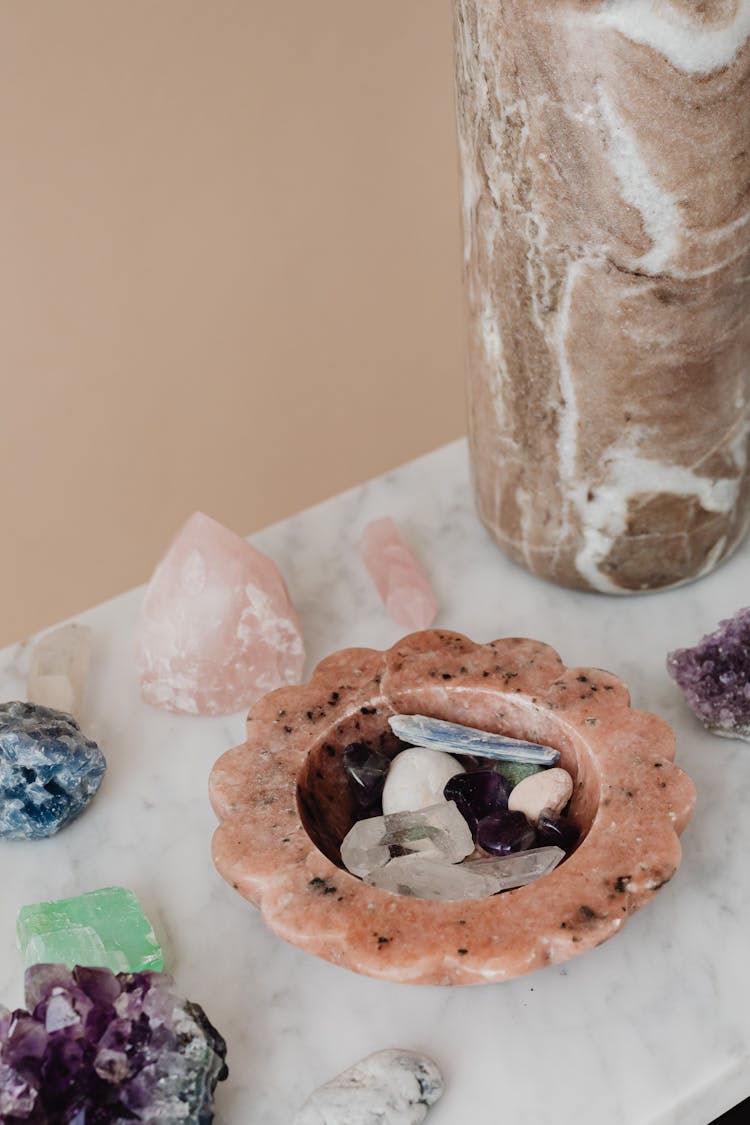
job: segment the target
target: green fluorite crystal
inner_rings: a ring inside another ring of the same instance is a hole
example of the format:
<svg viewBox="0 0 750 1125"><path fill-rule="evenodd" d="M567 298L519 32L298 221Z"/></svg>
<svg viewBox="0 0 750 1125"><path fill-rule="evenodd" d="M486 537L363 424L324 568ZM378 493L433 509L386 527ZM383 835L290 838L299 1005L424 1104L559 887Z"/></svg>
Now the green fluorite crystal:
<svg viewBox="0 0 750 1125"><path fill-rule="evenodd" d="M163 956L152 926L132 891L119 887L108 887L73 898L24 906L19 912L17 922L17 937L26 967L41 963L60 963L68 966L105 967L116 973L163 969Z"/></svg>
<svg viewBox="0 0 750 1125"><path fill-rule="evenodd" d="M494 762L491 767L498 773L513 787L526 778L540 772L543 767L531 763L509 762Z"/></svg>

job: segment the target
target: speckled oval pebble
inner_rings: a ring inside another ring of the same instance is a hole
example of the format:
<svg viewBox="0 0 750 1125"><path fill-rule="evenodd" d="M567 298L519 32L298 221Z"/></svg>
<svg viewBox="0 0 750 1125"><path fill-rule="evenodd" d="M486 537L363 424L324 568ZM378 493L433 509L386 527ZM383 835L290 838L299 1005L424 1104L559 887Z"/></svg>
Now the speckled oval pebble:
<svg viewBox="0 0 750 1125"><path fill-rule="evenodd" d="M567 804L573 794L573 781L571 775L564 769L556 767L530 776L519 782L512 791L508 800L508 810L523 812L531 822L535 824L544 810L548 810L557 815Z"/></svg>
<svg viewBox="0 0 750 1125"><path fill-rule="evenodd" d="M394 758L387 776L382 796L382 808L385 815L399 812L416 811L446 801L443 791L446 784L451 777L464 772L464 767L449 754L420 747L412 747L404 750Z"/></svg>
<svg viewBox="0 0 750 1125"><path fill-rule="evenodd" d="M441 1097L443 1090L442 1075L434 1062L425 1056L409 1051L386 1050L370 1055L315 1091L295 1117L293 1125L401 1125L419 1125L424 1121L429 1107Z"/></svg>

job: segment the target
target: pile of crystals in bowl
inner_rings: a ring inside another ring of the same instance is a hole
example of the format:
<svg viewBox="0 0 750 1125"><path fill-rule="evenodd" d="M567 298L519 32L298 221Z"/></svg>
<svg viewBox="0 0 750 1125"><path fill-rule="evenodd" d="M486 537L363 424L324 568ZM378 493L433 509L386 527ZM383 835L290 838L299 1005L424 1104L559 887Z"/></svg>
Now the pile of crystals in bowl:
<svg viewBox="0 0 750 1125"><path fill-rule="evenodd" d="M420 898L449 900L480 899L533 882L552 871L578 842L579 830L565 814L573 792L572 775L556 765L560 753L553 748L423 716L394 715L388 720L394 733L405 745L392 759L362 742L345 748L342 765L358 808L359 818L341 843L341 857L346 869L368 883L392 893Z"/></svg>

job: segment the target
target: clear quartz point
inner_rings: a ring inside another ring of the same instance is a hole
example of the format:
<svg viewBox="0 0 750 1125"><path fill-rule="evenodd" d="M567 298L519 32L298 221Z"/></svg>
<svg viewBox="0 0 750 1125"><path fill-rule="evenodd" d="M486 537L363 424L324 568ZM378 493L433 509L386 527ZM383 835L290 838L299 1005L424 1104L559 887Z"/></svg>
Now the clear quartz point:
<svg viewBox="0 0 750 1125"><path fill-rule="evenodd" d="M547 846L500 857L491 857L468 861L462 864L462 869L471 873L493 879L496 885L494 893L524 886L548 874L564 859L566 854L564 850L555 846Z"/></svg>
<svg viewBox="0 0 750 1125"><path fill-rule="evenodd" d="M559 759L559 752L554 748L501 735L422 715L393 715L388 720L395 735L407 744L460 755L469 755L501 761L527 763L542 766L554 765Z"/></svg>
<svg viewBox="0 0 750 1125"><path fill-rule="evenodd" d="M90 660L91 628L70 623L42 636L33 647L27 679L27 696L31 702L80 717L85 686Z"/></svg>
<svg viewBox="0 0 750 1125"><path fill-rule="evenodd" d="M474 847L470 829L453 801L444 802L413 812L402 812L361 820L354 824L341 845L341 858L348 871L363 878L396 858L404 858L416 853L422 858L440 860L447 864L458 863L471 853Z"/></svg>
<svg viewBox="0 0 750 1125"><path fill-rule="evenodd" d="M371 872L365 879L367 883L392 893L417 898L456 901L489 897L498 891L496 877L469 870L465 864L450 864L419 854L391 859L385 866Z"/></svg>

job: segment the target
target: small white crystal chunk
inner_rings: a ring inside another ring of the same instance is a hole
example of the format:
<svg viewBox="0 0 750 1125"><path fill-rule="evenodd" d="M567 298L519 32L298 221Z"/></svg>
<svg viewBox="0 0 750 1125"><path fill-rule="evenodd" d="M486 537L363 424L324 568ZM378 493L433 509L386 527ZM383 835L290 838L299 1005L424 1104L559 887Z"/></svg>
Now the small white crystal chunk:
<svg viewBox="0 0 750 1125"><path fill-rule="evenodd" d="M423 899L455 901L487 898L498 891L497 879L493 876L471 871L466 864L451 864L421 855L409 855L392 859L383 867L373 871L364 878L367 883L395 894Z"/></svg>
<svg viewBox="0 0 750 1125"><path fill-rule="evenodd" d="M90 661L91 639L91 629L86 626L71 624L60 627L40 638L33 647L27 679L27 695L28 701L68 713L79 719Z"/></svg>
<svg viewBox="0 0 750 1125"><path fill-rule="evenodd" d="M448 864L458 863L474 850L473 840L467 823L454 802L443 802L419 811L403 812L361 820L354 824L341 845L341 859L350 873L363 877L384 866L395 856L401 857L417 853L422 857L439 859Z"/></svg>
<svg viewBox="0 0 750 1125"><path fill-rule="evenodd" d="M383 813L388 814L426 808L444 801L443 789L451 777L465 772L464 767L450 755L421 747L412 747L404 750L394 758L388 772L382 796Z"/></svg>
<svg viewBox="0 0 750 1125"><path fill-rule="evenodd" d="M409 744L447 753L472 755L501 761L529 763L543 766L552 765L558 761L560 752L553 748L422 715L393 715L388 720L391 728L398 738Z"/></svg>
<svg viewBox="0 0 750 1125"><path fill-rule="evenodd" d="M494 893L524 886L550 873L565 857L565 850L555 846L548 846L517 853L502 857L491 857L468 861L461 865L462 870L492 879L497 884Z"/></svg>
<svg viewBox="0 0 750 1125"><path fill-rule="evenodd" d="M439 1099L443 1091L443 1078L436 1064L426 1056L404 1050L382 1050L365 1058L315 1091L294 1118L293 1125L419 1125L424 1121L429 1107Z"/></svg>

